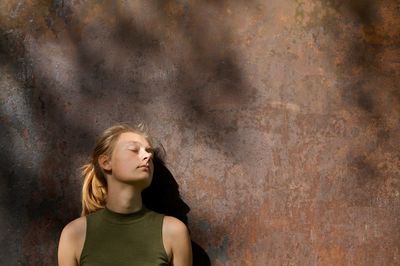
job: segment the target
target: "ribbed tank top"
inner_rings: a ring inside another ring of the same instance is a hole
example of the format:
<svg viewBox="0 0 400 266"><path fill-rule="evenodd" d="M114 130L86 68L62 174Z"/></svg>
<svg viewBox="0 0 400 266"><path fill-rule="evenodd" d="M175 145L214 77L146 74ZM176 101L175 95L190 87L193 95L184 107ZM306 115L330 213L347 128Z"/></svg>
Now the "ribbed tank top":
<svg viewBox="0 0 400 266"><path fill-rule="evenodd" d="M126 214L117 213L105 208L87 215L87 220L86 237L80 259L80 266L99 266L103 265L128 266L152 266L169 265L168 258L162 240L162 225L164 215L154 212L144 207L139 211L134 213Z"/></svg>

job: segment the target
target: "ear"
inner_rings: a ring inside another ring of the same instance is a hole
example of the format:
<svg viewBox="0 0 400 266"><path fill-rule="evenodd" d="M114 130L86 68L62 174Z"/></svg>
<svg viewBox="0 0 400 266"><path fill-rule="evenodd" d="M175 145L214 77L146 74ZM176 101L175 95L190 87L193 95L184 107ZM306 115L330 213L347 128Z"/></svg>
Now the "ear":
<svg viewBox="0 0 400 266"><path fill-rule="evenodd" d="M103 154L99 156L98 161L99 164L101 168L107 171L110 171L112 169L110 157L107 155Z"/></svg>

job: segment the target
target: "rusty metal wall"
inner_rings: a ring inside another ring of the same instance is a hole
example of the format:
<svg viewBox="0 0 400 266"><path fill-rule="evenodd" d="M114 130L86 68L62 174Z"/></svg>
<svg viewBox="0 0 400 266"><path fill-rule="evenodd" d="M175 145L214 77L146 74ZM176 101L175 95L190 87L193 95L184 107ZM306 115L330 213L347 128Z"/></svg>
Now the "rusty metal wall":
<svg viewBox="0 0 400 266"><path fill-rule="evenodd" d="M58 236L64 224L79 215L81 178L78 169L88 156L95 137L100 131L116 122L147 122L152 132L166 146L168 166L180 187L182 197L191 209L188 215L192 237L208 254L213 265L400 265L400 154L399 150L400 84L400 5L398 1L342 0L132 1L89 1L1 0L0 9L0 265L55 265Z"/></svg>

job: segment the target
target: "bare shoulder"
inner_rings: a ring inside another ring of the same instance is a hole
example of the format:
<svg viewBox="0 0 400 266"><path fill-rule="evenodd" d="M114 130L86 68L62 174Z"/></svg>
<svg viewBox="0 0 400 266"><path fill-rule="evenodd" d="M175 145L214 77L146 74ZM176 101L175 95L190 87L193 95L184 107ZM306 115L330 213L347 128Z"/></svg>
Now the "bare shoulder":
<svg viewBox="0 0 400 266"><path fill-rule="evenodd" d="M62 230L59 242L58 253L59 265L77 265L82 250L86 235L86 217L79 217L66 225Z"/></svg>
<svg viewBox="0 0 400 266"><path fill-rule="evenodd" d="M80 217L68 223L64 228L62 232L62 236L64 234L69 238L78 239L83 237L81 236L85 237L86 231L86 217L84 216L82 217Z"/></svg>
<svg viewBox="0 0 400 266"><path fill-rule="evenodd" d="M183 222L176 218L171 216L165 216L164 218L163 229L164 233L168 236L172 237L176 237L176 236L189 234L188 230L186 226Z"/></svg>
<svg viewBox="0 0 400 266"><path fill-rule="evenodd" d="M171 265L181 266L180 265L188 266L192 265L192 257L191 242L188 228L183 222L176 218L169 216L165 216L163 224L163 239L165 248L170 259Z"/></svg>

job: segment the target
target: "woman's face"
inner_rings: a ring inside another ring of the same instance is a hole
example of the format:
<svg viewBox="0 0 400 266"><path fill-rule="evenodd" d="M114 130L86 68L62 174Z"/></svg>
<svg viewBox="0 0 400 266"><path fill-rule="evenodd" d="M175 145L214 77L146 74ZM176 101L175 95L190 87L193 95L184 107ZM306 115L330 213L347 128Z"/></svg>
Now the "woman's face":
<svg viewBox="0 0 400 266"><path fill-rule="evenodd" d="M111 157L110 164L112 175L116 180L126 183L136 184L142 188L149 186L151 182L154 169L153 160L153 149L144 136L131 132L121 133L115 145Z"/></svg>

